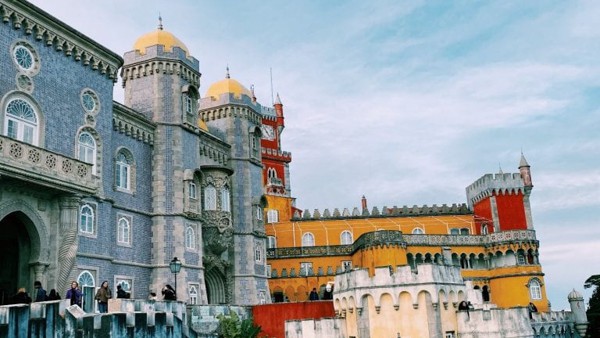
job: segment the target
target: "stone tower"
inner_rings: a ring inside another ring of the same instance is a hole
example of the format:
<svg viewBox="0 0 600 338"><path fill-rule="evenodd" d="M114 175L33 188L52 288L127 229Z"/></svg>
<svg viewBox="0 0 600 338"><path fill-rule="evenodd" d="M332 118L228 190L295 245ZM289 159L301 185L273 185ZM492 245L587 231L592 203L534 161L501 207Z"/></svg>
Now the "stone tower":
<svg viewBox="0 0 600 338"><path fill-rule="evenodd" d="M261 124L263 107L253 99L253 94L236 80L231 79L227 70L226 78L211 85L205 96L200 102L199 116L206 123L210 132L218 136L231 146L229 165L233 169L230 182L232 197L231 224L224 224L216 230L207 223L204 228L205 266L209 303L214 302L214 290L224 279L226 287L226 301L232 304L245 305L270 302L266 269L266 238L263 220L263 211L266 201L263 195L261 149ZM223 243L216 248L211 245L216 242ZM207 236L208 231L214 235Z"/></svg>
<svg viewBox="0 0 600 338"><path fill-rule="evenodd" d="M584 303L584 299L581 293L580 293L574 289L568 294L568 299L570 306L573 318L572 318L575 324L575 328L581 337L584 337L587 330L588 324L585 304Z"/></svg>
<svg viewBox="0 0 600 338"><path fill-rule="evenodd" d="M189 54L187 47L172 34L163 29L161 18L157 29L140 37L135 43L132 51L126 53L121 74L125 91L125 105L137 111L156 124L151 160L152 180L152 203L151 258L152 270L149 291L159 292L165 284L178 285L178 300L187 300L188 295L193 295L198 303L206 303L206 298L201 243L201 205L195 189L195 181L199 181L201 176L200 168L203 164L199 151L201 130L197 127L197 105L200 82L199 62ZM176 257L184 264L175 281L168 264Z"/></svg>

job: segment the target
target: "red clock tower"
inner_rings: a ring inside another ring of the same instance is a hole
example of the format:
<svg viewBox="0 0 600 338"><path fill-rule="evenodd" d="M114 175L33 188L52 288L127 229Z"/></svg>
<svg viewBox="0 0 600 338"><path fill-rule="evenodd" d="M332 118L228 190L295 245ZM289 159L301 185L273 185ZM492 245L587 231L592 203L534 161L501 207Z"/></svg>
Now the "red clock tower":
<svg viewBox="0 0 600 338"><path fill-rule="evenodd" d="M294 207L294 198L291 197L291 193L289 169L289 164L292 160L291 153L281 150L281 135L284 128L284 121L283 106L278 93L273 108L263 112L262 125L262 138L261 142L263 169L263 184L265 188L265 195L267 199L267 204L266 208L267 216L265 223L275 223L291 219L295 212L299 210Z"/></svg>

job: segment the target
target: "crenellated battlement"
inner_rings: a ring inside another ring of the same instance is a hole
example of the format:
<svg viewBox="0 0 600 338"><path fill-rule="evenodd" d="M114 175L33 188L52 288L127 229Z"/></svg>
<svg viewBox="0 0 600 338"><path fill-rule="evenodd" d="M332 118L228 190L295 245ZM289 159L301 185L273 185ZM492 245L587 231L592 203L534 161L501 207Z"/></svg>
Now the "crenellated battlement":
<svg viewBox="0 0 600 338"><path fill-rule="evenodd" d="M453 295L449 301L455 302L459 299L463 299L467 291L465 284L460 272L460 268L456 266L432 264L419 264L416 271L407 265L394 268L390 267L377 267L373 276L369 275L368 269L355 269L342 274L336 275L334 285L334 302L352 298L357 301L368 295L372 296L377 307L383 294L391 295L394 305L398 303L398 297L405 292L409 294L413 304L417 304L418 295L425 290L432 298L433 303L438 303L440 295ZM446 298L441 301L448 301Z"/></svg>
<svg viewBox="0 0 600 338"><path fill-rule="evenodd" d="M292 218L293 221L305 221L325 219L355 219L381 217L391 217L404 216L408 217L421 216L446 215L467 215L473 213L466 204L454 204L450 205L444 204L440 206L434 204L431 206L426 205L420 206L415 205L411 207L406 206L400 207L395 206L391 208L384 206L380 212L378 207L373 207L371 211L367 209L360 211L358 207L353 208L352 213L348 208L344 208L341 213L337 207L331 213L329 209L324 209L322 213L319 209L315 209L312 214L307 208L301 215L297 211Z"/></svg>
<svg viewBox="0 0 600 338"><path fill-rule="evenodd" d="M466 188L467 198L470 209L477 202L490 196L502 194L507 195L525 193L525 187L520 173L498 173L496 174L486 174L477 180Z"/></svg>
<svg viewBox="0 0 600 338"><path fill-rule="evenodd" d="M291 162L292 158L291 156L291 152L278 150L269 148L261 148L261 152L263 156L263 157L267 157L270 159L274 159L289 162Z"/></svg>

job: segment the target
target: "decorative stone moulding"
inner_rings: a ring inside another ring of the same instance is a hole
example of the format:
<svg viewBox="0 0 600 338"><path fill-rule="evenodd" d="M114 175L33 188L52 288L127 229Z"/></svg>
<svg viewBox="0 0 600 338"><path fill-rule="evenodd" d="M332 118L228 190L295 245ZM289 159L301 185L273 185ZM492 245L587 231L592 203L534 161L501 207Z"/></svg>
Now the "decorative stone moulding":
<svg viewBox="0 0 600 338"><path fill-rule="evenodd" d="M56 51L62 53L67 57L73 57L75 61L85 60L81 63L85 66L91 65L91 69L105 75L115 83L117 80L117 71L121 66L123 62L121 57L99 45L94 46L90 40L71 28L50 20L46 21L43 17L34 17L28 13L29 9L27 3L15 2L8 5L4 3L0 3L0 13L3 13L2 19L3 23L7 24L11 22L15 30L23 29L23 32L27 35L33 35L37 41L44 41L48 47L53 46Z"/></svg>

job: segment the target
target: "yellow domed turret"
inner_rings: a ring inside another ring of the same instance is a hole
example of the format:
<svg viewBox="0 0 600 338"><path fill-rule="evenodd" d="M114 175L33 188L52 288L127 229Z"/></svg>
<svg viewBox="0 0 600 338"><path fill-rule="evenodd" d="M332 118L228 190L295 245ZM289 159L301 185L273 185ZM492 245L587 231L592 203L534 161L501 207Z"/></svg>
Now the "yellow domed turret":
<svg viewBox="0 0 600 338"><path fill-rule="evenodd" d="M163 30L162 20L159 16L159 24L157 30L146 34L137 39L134 45L134 50L139 50L140 54L145 54L146 48L151 46L158 45L163 45L166 52L171 52L174 47L178 47L185 51L186 55L189 55L189 52L185 44L171 33Z"/></svg>
<svg viewBox="0 0 600 338"><path fill-rule="evenodd" d="M241 98L242 94L252 98L253 96L250 90L249 90L236 80L230 78L229 72L229 68L227 68L226 78L211 85L206 93L205 97L210 97L219 98L221 94L228 93L234 94L235 97Z"/></svg>
<svg viewBox="0 0 600 338"><path fill-rule="evenodd" d="M204 131L206 132L210 131L208 129L208 127L205 121L201 119L198 119L198 123L197 123L199 128Z"/></svg>

